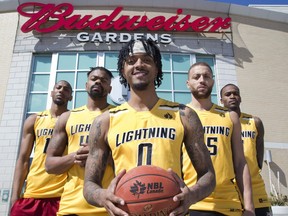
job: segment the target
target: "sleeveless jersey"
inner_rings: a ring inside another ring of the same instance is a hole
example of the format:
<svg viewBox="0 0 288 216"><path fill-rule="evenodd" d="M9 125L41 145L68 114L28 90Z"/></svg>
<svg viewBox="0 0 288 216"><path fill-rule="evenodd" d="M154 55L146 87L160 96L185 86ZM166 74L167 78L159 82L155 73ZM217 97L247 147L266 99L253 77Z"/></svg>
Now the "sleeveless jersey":
<svg viewBox="0 0 288 216"><path fill-rule="evenodd" d="M49 142L57 119L52 117L49 110L45 110L45 111L37 113L37 116L34 125L35 140L34 145L34 155L27 178L26 187L25 192L23 198L49 198L60 197L62 193L64 184L65 184L67 175L66 174L56 175L52 174L48 174L45 169L46 151Z"/></svg>
<svg viewBox="0 0 288 216"><path fill-rule="evenodd" d="M257 208L270 207L271 205L268 199L268 197L266 191L264 182L261 175L260 174L261 171L258 165L257 158L256 141L258 134L257 128L256 127L254 118L250 115L245 113L241 113L240 119L242 131L242 134L241 132L244 148L244 152L246 159L250 172L252 184L253 192L253 199L255 208Z"/></svg>
<svg viewBox="0 0 288 216"><path fill-rule="evenodd" d="M184 134L184 128L180 119L179 104L161 99L160 98L153 108L149 111L137 111L128 104L127 102L117 107L110 110L110 125L108 133L108 142L111 149L115 168L115 173L118 174L121 170L125 169L128 171L134 167L144 165L154 165L166 169L170 168L180 176L181 176L181 150Z"/></svg>
<svg viewBox="0 0 288 216"><path fill-rule="evenodd" d="M67 182L64 187L64 191L61 198L60 202L60 206L57 215L64 215L75 214L80 216L84 215L87 216L91 216L96 214L101 216L103 215L107 215L105 208L97 208L87 203L83 195L84 177L84 167L80 167L79 165L75 164L68 171L68 178ZM66 131L68 138L68 154L75 152L79 149L81 143L88 143L88 137L92 122L98 116L108 109L112 107L110 104L106 109L99 111L90 111L85 104L84 106L72 110L66 124ZM114 177L113 171L111 166L107 166L107 168L102 182L104 188L108 186L110 182Z"/></svg>
<svg viewBox="0 0 288 216"><path fill-rule="evenodd" d="M190 209L208 211L214 211L219 212L225 215L236 216L242 215L242 206L240 200L240 195L234 182L235 175L233 163L231 140L233 129L233 123L226 109L215 104L214 103L210 111L194 109L200 118L204 131L204 140L208 148L215 171L216 179L216 186L213 192L206 198L190 206ZM194 185L197 181L197 174L191 162L184 146L183 147L183 168L184 182L190 187ZM186 105L193 109L190 104Z"/></svg>

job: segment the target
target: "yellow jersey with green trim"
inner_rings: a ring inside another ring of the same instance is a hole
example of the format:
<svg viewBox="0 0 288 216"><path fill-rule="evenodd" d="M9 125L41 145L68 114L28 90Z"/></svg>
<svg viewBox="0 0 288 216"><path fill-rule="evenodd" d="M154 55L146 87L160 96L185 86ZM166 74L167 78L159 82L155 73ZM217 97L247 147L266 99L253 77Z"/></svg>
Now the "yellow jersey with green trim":
<svg viewBox="0 0 288 216"><path fill-rule="evenodd" d="M216 186L213 192L207 197L197 203L190 206L190 209L195 210L212 211L219 212L225 215L234 216L238 216L242 215L242 207L240 199L240 195L234 182L235 174L233 165L232 146L231 140L233 129L233 123L227 110L227 109L214 104L210 110L199 110L195 109L189 104L186 105L195 110L198 115L203 126L204 134L204 140L209 151L215 171L216 179ZM183 170L184 182L190 187L194 185L197 181L197 174L190 160L184 145L183 146Z"/></svg>
<svg viewBox="0 0 288 216"><path fill-rule="evenodd" d="M60 206L57 215L64 215L75 214L79 216L91 216L96 214L100 216L104 215L108 215L107 211L103 208L98 208L87 203L83 195L84 177L84 167L80 167L79 165L75 164L69 169L67 182L64 187L64 191L61 198L60 202ZM77 151L83 143L88 143L88 138L90 129L93 122L95 118L113 106L111 105L104 109L100 111L90 111L85 104L84 106L72 110L66 124L66 131L68 138L68 154L72 153ZM107 166L102 183L104 188L107 188L114 176L113 170L111 166Z"/></svg>
<svg viewBox="0 0 288 216"><path fill-rule="evenodd" d="M243 142L244 153L249 169L250 172L253 191L253 195L254 207L257 208L270 207L271 205L267 195L264 182L262 177L260 173L262 171L261 170L258 165L257 156L256 142L258 134L258 133L253 116L245 113L241 113L240 117L241 127L242 132L241 133L242 138Z"/></svg>
<svg viewBox="0 0 288 216"><path fill-rule="evenodd" d="M45 110L45 111L37 113L37 116L35 120L34 127L35 138L34 147L34 155L26 181L26 188L23 197L26 198L49 198L60 197L63 191L63 188L66 181L67 176L66 174L56 175L52 174L48 174L45 169L46 151L48 145L52 135L57 119L57 118L52 117L49 110Z"/></svg>
<svg viewBox="0 0 288 216"><path fill-rule="evenodd" d="M117 107L110 110L110 125L108 133L108 142L111 149L115 168L115 173L118 174L121 170L125 169L128 171L134 167L144 165L154 165L166 169L170 168L180 176L181 176L181 150L184 134L184 128L180 118L179 103L170 102L160 98L152 109L148 111L137 111L128 104L127 102Z"/></svg>

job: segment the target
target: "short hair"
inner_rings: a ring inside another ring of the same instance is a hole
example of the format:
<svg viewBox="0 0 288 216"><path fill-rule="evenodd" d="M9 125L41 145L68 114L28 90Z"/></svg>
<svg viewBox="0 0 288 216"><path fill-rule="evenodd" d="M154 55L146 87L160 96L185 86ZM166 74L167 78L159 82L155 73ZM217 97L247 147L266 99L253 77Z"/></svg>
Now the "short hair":
<svg viewBox="0 0 288 216"><path fill-rule="evenodd" d="M188 76L190 71L190 70L195 67L198 66L206 66L209 70L211 73L212 75L213 73L212 69L208 63L204 62L197 62L193 64L192 64L189 69L188 72Z"/></svg>
<svg viewBox="0 0 288 216"><path fill-rule="evenodd" d="M221 99L222 97L223 89L228 86L234 86L239 92L240 94L240 90L238 86L232 83L229 83L225 85L221 88L220 93Z"/></svg>
<svg viewBox="0 0 288 216"><path fill-rule="evenodd" d="M70 91L71 92L73 92L71 84L67 81L65 80L61 80L57 81L54 85L53 90L57 84L61 82L62 82L66 83L68 88Z"/></svg>
<svg viewBox="0 0 288 216"><path fill-rule="evenodd" d="M100 66L95 66L97 67L90 67L90 71L87 72L87 77L89 77L89 75L90 75L92 71L99 70L105 71L108 76L112 79L114 77L111 71L104 67Z"/></svg>
<svg viewBox="0 0 288 216"><path fill-rule="evenodd" d="M149 55L153 58L157 67L158 71L156 79L154 80L155 88L159 87L161 85L163 78L161 54L159 48L158 48L153 40L144 38L137 40L137 41L141 41L146 52ZM135 40L131 40L124 46L122 48L119 53L118 58L117 68L119 72L119 75L121 84L125 84L124 85L126 88L128 84L121 71L122 71L126 58L129 56L129 53L133 53L133 47L135 42L136 42Z"/></svg>

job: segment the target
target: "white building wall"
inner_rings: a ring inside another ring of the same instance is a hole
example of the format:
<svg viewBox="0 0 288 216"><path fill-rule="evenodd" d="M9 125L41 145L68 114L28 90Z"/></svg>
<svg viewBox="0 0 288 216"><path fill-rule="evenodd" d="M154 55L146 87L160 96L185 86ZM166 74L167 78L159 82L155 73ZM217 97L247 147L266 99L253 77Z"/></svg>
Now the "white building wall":
<svg viewBox="0 0 288 216"><path fill-rule="evenodd" d="M7 86L7 82L9 74L10 67L13 49L16 34L18 21L18 15L15 11L14 13L0 13L0 27L1 31L0 46L1 47L0 52L1 77L0 82L1 89L0 94L0 117L1 119L3 109L5 93L5 90Z"/></svg>
<svg viewBox="0 0 288 216"><path fill-rule="evenodd" d="M19 146L25 108L26 94L29 83L29 77L31 57L31 53L14 53L12 59L9 76L7 84L7 90L3 92L5 92L5 97L3 102L4 106L3 109L3 113L0 124L0 162L1 178L0 182L1 188L1 196L0 215L5 215L9 209L9 199L11 194L12 182L16 160L18 153Z"/></svg>

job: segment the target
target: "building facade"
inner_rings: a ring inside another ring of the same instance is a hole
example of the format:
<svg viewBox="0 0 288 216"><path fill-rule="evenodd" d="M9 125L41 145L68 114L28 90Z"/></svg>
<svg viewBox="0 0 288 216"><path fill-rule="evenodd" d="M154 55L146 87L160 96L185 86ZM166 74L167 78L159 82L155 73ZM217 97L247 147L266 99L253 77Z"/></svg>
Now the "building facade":
<svg viewBox="0 0 288 216"><path fill-rule="evenodd" d="M186 87L187 72L190 65L198 61L206 61L213 69L213 73L216 81L212 94L213 101L220 105L219 91L227 83L237 84L240 88L243 101L241 108L243 112L254 114L262 119L265 129L265 144L266 162L263 167L262 174L265 181L268 195L272 187L284 194L288 194L287 184L288 170L286 155L288 151L287 118L286 109L288 103L286 94L288 78L287 68L288 46L288 14L269 10L200 0L191 2L185 1L151 1L97 1L89 0L63 4L62 1L42 1L32 2L24 1L0 1L1 50L0 55L1 74L0 111L0 165L2 171L0 185L1 196L0 215L8 214L14 170L19 148L23 123L28 115L50 107L50 92L55 82L62 79L69 81L73 88L73 100L69 105L70 109L86 104L85 80L89 67L104 66L111 70L115 76L112 92L109 96L109 102L116 105L124 102L129 96L129 91L120 84L118 79L117 62L118 52L124 42L143 37L147 37L156 40L162 53L164 78L161 86L157 90L160 97L187 104L191 99L190 93Z"/></svg>

